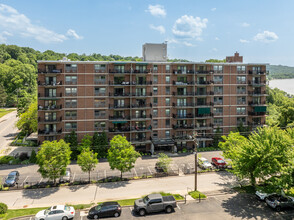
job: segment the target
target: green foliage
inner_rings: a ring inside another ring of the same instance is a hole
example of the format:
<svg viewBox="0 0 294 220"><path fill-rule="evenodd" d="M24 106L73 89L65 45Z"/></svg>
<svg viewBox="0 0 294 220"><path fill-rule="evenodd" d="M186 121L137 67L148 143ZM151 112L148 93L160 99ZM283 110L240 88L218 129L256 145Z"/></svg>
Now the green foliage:
<svg viewBox="0 0 294 220"><path fill-rule="evenodd" d="M61 176L65 175L66 169L66 168L70 163L70 157L71 151L69 145L62 140L58 141L51 141L53 142L48 141L44 141L40 148L40 149L37 155L37 163L39 166L38 172L41 173L42 177L44 178L48 178L54 181L54 185L56 183L56 179L61 177Z"/></svg>
<svg viewBox="0 0 294 220"><path fill-rule="evenodd" d="M201 199L207 198L206 197L206 195L198 191L190 191L188 194L193 198L195 199L199 199L199 195Z"/></svg>
<svg viewBox="0 0 294 220"><path fill-rule="evenodd" d="M99 158L103 158L107 157L107 152L108 142L107 135L105 131L104 131L100 134L97 132L94 133L93 138L93 151L97 153Z"/></svg>
<svg viewBox="0 0 294 220"><path fill-rule="evenodd" d="M86 134L86 136L85 134L82 140L81 139L81 143L78 147L78 149L81 153L84 149L89 148L92 146L92 137L90 135Z"/></svg>
<svg viewBox="0 0 294 220"><path fill-rule="evenodd" d="M212 145L214 148L218 148L218 145L221 140L222 142L221 134L222 136L220 127L217 127L216 131L213 137L213 141Z"/></svg>
<svg viewBox="0 0 294 220"><path fill-rule="evenodd" d="M14 160L14 157L10 156L1 156L0 159L0 164L7 164L11 161Z"/></svg>
<svg viewBox="0 0 294 220"><path fill-rule="evenodd" d="M191 62L189 60L183 59L168 59L168 62Z"/></svg>
<svg viewBox="0 0 294 220"><path fill-rule="evenodd" d="M221 142L220 146L223 151L224 158L231 158L232 172L242 179L246 178L250 178L251 185L255 187L257 178L271 184L285 188L288 188L292 181L289 174L294 169L294 163L293 159L294 157L293 148L293 139L291 139L292 130L289 130L289 133L276 127L265 127L263 128L258 128L257 131L251 134L248 139L242 136L238 133L231 132L227 137L223 136L225 142Z"/></svg>
<svg viewBox="0 0 294 220"><path fill-rule="evenodd" d="M37 131L38 123L38 118L37 120L38 114L37 100L34 100L30 105L26 111L20 115L19 119L16 124L17 128L21 130L27 135L29 135L32 133Z"/></svg>
<svg viewBox="0 0 294 220"><path fill-rule="evenodd" d="M266 67L269 71L269 78L272 79L287 79L294 78L294 67L290 67L281 65L270 65Z"/></svg>
<svg viewBox="0 0 294 220"><path fill-rule="evenodd" d="M210 60L206 60L205 62L212 63L226 63L226 59L221 60L215 59L208 59Z"/></svg>
<svg viewBox="0 0 294 220"><path fill-rule="evenodd" d="M6 104L7 94L5 90L5 88L1 82L0 84L0 107L4 107Z"/></svg>
<svg viewBox="0 0 294 220"><path fill-rule="evenodd" d="M8 208L6 204L4 203L0 203L0 214L4 214L7 213Z"/></svg>
<svg viewBox="0 0 294 220"><path fill-rule="evenodd" d="M65 142L69 144L70 147L72 152L71 157L72 160L76 160L77 158L78 153L79 155L78 147L78 143L77 136L75 131L70 132L72 133L66 135L65 138Z"/></svg>
<svg viewBox="0 0 294 220"><path fill-rule="evenodd" d="M119 170L121 173L121 179L122 177L122 173L125 172L129 171L133 168L136 161L140 156L141 155L137 152L135 150L131 143L127 141L126 137L122 137L121 135L115 135L110 142L110 148L108 151L108 156L107 158L110 166L112 170L115 169Z"/></svg>
<svg viewBox="0 0 294 220"><path fill-rule="evenodd" d="M36 163L37 161L36 153L35 150L32 150L31 155L29 161L31 163Z"/></svg>
<svg viewBox="0 0 294 220"><path fill-rule="evenodd" d="M156 163L158 167L162 168L164 172L168 172L168 169L172 161L172 159L167 156L167 155L163 153L159 153L159 155L158 162Z"/></svg>
<svg viewBox="0 0 294 220"><path fill-rule="evenodd" d="M91 151L89 147L85 148L84 148L82 152L78 157L78 158L77 162L80 167L81 168L83 172L88 172L89 174L89 183L90 181L90 175L91 171L93 171L98 163L97 154L98 153L93 153L93 151Z"/></svg>

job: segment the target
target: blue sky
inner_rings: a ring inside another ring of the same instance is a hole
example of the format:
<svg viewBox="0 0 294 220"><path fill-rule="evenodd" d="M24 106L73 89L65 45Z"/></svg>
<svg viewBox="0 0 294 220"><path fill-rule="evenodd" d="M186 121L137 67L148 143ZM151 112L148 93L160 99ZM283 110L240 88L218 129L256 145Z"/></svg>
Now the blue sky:
<svg viewBox="0 0 294 220"><path fill-rule="evenodd" d="M210 58L222 59L236 51L244 56L244 62L258 62L294 66L294 46L293 42L294 0L223 0L183 0L179 1L169 0L155 0L151 1L135 0L49 0L45 1L35 0L0 0L0 43L13 44L20 46L27 46L41 51L50 50L67 53L75 52L81 54L99 53L104 55L115 54L126 56L141 56L142 43L161 43L168 40L168 58L180 58L195 61L204 61Z"/></svg>

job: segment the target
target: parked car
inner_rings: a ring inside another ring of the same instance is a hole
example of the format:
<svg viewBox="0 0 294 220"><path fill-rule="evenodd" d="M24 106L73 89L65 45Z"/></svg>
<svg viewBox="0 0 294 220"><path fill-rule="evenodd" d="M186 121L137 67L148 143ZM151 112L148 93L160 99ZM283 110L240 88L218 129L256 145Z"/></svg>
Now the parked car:
<svg viewBox="0 0 294 220"><path fill-rule="evenodd" d="M121 206L116 202L104 202L106 203L102 203L90 209L87 217L90 219L97 219L103 217L119 217L121 214Z"/></svg>
<svg viewBox="0 0 294 220"><path fill-rule="evenodd" d="M226 168L226 162L221 158L217 157L213 157L211 160L211 163L217 168Z"/></svg>
<svg viewBox="0 0 294 220"><path fill-rule="evenodd" d="M294 208L294 197L292 197L284 195L269 195L265 200L268 206L269 206L279 212L281 209L286 208Z"/></svg>
<svg viewBox="0 0 294 220"><path fill-rule="evenodd" d="M15 185L19 179L19 175L20 175L18 171L13 171L9 173L5 180L4 185L9 186L15 186Z"/></svg>
<svg viewBox="0 0 294 220"><path fill-rule="evenodd" d="M65 175L60 177L59 181L60 183L65 182L70 182L71 178L71 169L70 168L66 168L66 172Z"/></svg>
<svg viewBox="0 0 294 220"><path fill-rule="evenodd" d="M163 196L160 194L151 194L141 199L137 199L134 203L134 211L136 211L140 216L144 216L146 213L150 213L164 211L167 213L171 213L177 205L176 202L175 198L172 196Z"/></svg>
<svg viewBox="0 0 294 220"><path fill-rule="evenodd" d="M212 169L212 165L211 164L206 158L202 157L201 157L199 158L198 159L198 166L203 169Z"/></svg>
<svg viewBox="0 0 294 220"><path fill-rule="evenodd" d="M278 196L278 194L274 193L268 193L260 191L256 191L256 193L255 194L258 199L262 201L266 201L264 200L269 196L274 195Z"/></svg>
<svg viewBox="0 0 294 220"><path fill-rule="evenodd" d="M66 220L74 218L75 214L75 210L73 207L64 205L56 205L44 210L38 212L35 217L35 220L48 220L46 219L55 220Z"/></svg>

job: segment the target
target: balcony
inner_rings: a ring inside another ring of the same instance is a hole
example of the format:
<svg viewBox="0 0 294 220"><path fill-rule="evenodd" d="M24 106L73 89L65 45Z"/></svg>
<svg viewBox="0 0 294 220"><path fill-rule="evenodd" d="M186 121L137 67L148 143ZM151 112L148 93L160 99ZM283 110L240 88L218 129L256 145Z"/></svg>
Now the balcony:
<svg viewBox="0 0 294 220"><path fill-rule="evenodd" d="M46 135L58 135L62 133L62 129L58 130L59 131L51 130L44 130L46 129L42 130L39 129L38 131L38 135L43 135L41 136Z"/></svg>
<svg viewBox="0 0 294 220"><path fill-rule="evenodd" d="M251 116L265 116L266 114L266 112L258 112L248 111L248 115Z"/></svg>
<svg viewBox="0 0 294 220"><path fill-rule="evenodd" d="M76 85L77 83L77 81L75 80L71 80L73 81L65 81L65 85Z"/></svg>
<svg viewBox="0 0 294 220"><path fill-rule="evenodd" d="M196 126L195 127L196 130L207 130L212 129L213 125L212 123L208 124L200 124Z"/></svg>
<svg viewBox="0 0 294 220"><path fill-rule="evenodd" d="M51 73L56 74L64 72L61 70L63 69L56 69L48 70L38 69L38 73L41 74L50 74Z"/></svg>
<svg viewBox="0 0 294 220"><path fill-rule="evenodd" d="M65 96L77 96L77 93L65 93Z"/></svg>
<svg viewBox="0 0 294 220"><path fill-rule="evenodd" d="M213 117L214 114L213 113L210 113L206 114L198 114L197 113L196 118L203 119L201 118L206 118Z"/></svg>
<svg viewBox="0 0 294 220"><path fill-rule="evenodd" d="M173 85L181 86L186 85L194 85L194 81L189 81L185 82L177 81L178 82L174 81L173 80Z"/></svg>
<svg viewBox="0 0 294 220"><path fill-rule="evenodd" d="M265 86L266 84L266 80L262 81L252 81L248 80L248 84L252 86Z"/></svg>
<svg viewBox="0 0 294 220"><path fill-rule="evenodd" d="M150 139L146 138L136 138L129 140L133 143L135 142L142 143L147 142L151 142Z"/></svg>
<svg viewBox="0 0 294 220"><path fill-rule="evenodd" d="M210 92L197 92L196 91L195 96L207 96L214 95L214 92L212 91L208 91Z"/></svg>
<svg viewBox="0 0 294 220"><path fill-rule="evenodd" d="M58 118L60 119L54 118L46 118L48 119L44 118L38 117L38 122L43 123L57 123L62 121L62 117Z"/></svg>
<svg viewBox="0 0 294 220"><path fill-rule="evenodd" d="M190 135L174 135L171 137L175 140L180 140L193 141L193 139L192 134Z"/></svg>
<svg viewBox="0 0 294 220"><path fill-rule="evenodd" d="M152 92L148 93L149 92L144 93L140 93L136 92L138 93L133 93L130 95L137 97L144 96L144 97L148 96L152 96Z"/></svg>
<svg viewBox="0 0 294 220"><path fill-rule="evenodd" d="M192 92L176 92L178 93L174 92L173 93L172 92L173 96L194 96L194 93Z"/></svg>
<svg viewBox="0 0 294 220"><path fill-rule="evenodd" d="M109 96L120 97L129 97L130 95L130 93L109 93Z"/></svg>
<svg viewBox="0 0 294 220"><path fill-rule="evenodd" d="M38 110L51 111L55 110L59 110L62 109L62 105L58 105L44 106L39 105L38 108Z"/></svg>
<svg viewBox="0 0 294 220"><path fill-rule="evenodd" d="M65 104L65 108L77 108L77 104Z"/></svg>
<svg viewBox="0 0 294 220"><path fill-rule="evenodd" d="M113 74L117 73L121 73L122 74L127 73L131 73L131 69L111 69L110 68L109 73L115 73Z"/></svg>
<svg viewBox="0 0 294 220"><path fill-rule="evenodd" d="M94 80L94 83L98 85L103 85L107 84L106 81L107 80Z"/></svg>
<svg viewBox="0 0 294 220"><path fill-rule="evenodd" d="M106 114L101 113L99 114L95 114L94 117L96 119L106 119Z"/></svg>
<svg viewBox="0 0 294 220"><path fill-rule="evenodd" d="M214 83L214 81L197 81L195 84L199 86L205 86L210 85Z"/></svg>
<svg viewBox="0 0 294 220"><path fill-rule="evenodd" d="M199 104L198 102L196 106L202 106L200 107L207 106L214 106L215 103L211 102L199 102Z"/></svg>
<svg viewBox="0 0 294 220"><path fill-rule="evenodd" d="M173 114L173 118L184 119L194 118L194 114L189 113L187 114Z"/></svg>
<svg viewBox="0 0 294 220"><path fill-rule="evenodd" d="M145 120L148 119L150 120L152 117L151 113L150 115L133 115L131 118L132 120L143 119Z"/></svg>
<svg viewBox="0 0 294 220"><path fill-rule="evenodd" d="M124 120L122 121L126 120L130 120L130 116L109 116L109 120Z"/></svg>
<svg viewBox="0 0 294 220"><path fill-rule="evenodd" d="M131 130L131 128L129 127L122 127L120 128L109 128L109 132L114 133L112 132L119 133L124 133L132 131Z"/></svg>
<svg viewBox="0 0 294 220"><path fill-rule="evenodd" d="M253 106L261 106L266 105L266 102L265 101L261 102L256 102L250 101L249 100L248 105Z"/></svg>
<svg viewBox="0 0 294 220"><path fill-rule="evenodd" d="M133 73L138 74L142 73L140 74L147 74L151 72L147 70L133 70Z"/></svg>
<svg viewBox="0 0 294 220"><path fill-rule="evenodd" d="M106 69L104 68L100 68L102 69L96 69L94 70L96 74L97 73L105 73L106 71Z"/></svg>
<svg viewBox="0 0 294 220"><path fill-rule="evenodd" d="M257 91L248 91L248 95L255 96L263 96L267 95L266 91L259 91L261 92Z"/></svg>
<svg viewBox="0 0 294 220"><path fill-rule="evenodd" d="M248 74L253 75L264 75L269 73L269 71L258 71L254 70L253 72L253 70L249 70L248 73Z"/></svg>
<svg viewBox="0 0 294 220"><path fill-rule="evenodd" d="M152 107L152 103L148 103L150 104L132 104L131 107L134 108L148 108Z"/></svg>
<svg viewBox="0 0 294 220"><path fill-rule="evenodd" d="M44 82L38 81L38 86L58 86L62 85L62 81L56 82Z"/></svg>
<svg viewBox="0 0 294 220"><path fill-rule="evenodd" d="M212 70L199 70L194 73L199 74L206 74L204 75L208 74L212 74L215 72Z"/></svg>
<svg viewBox="0 0 294 220"><path fill-rule="evenodd" d="M38 93L38 95L39 99L46 100L53 100L60 99L62 97L62 93L59 93L59 96L57 93L56 95L46 94L42 93L44 94Z"/></svg>
<svg viewBox="0 0 294 220"><path fill-rule="evenodd" d="M248 120L247 124L248 122L248 126L257 127L265 125L263 124L265 123L257 122L249 122Z"/></svg>
<svg viewBox="0 0 294 220"><path fill-rule="evenodd" d="M213 140L213 135L203 134L198 134L197 137L198 140Z"/></svg>
<svg viewBox="0 0 294 220"><path fill-rule="evenodd" d="M190 107L194 107L196 105L193 103L173 103L173 107L182 108Z"/></svg>
<svg viewBox="0 0 294 220"><path fill-rule="evenodd" d="M112 109L126 109L130 108L130 105L124 104L126 105L109 105L109 108Z"/></svg>
<svg viewBox="0 0 294 220"><path fill-rule="evenodd" d="M177 129L181 130L182 129L186 130L187 129L193 129L196 127L192 124L188 125L187 124L185 125L173 125L173 129L177 130Z"/></svg>

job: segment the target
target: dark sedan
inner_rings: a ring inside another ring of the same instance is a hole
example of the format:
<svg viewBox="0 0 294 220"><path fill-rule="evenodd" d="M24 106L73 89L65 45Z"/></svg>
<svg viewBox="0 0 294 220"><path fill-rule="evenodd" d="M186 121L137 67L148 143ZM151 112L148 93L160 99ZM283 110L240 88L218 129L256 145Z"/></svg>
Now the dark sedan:
<svg viewBox="0 0 294 220"><path fill-rule="evenodd" d="M283 208L294 208L294 198L289 196L283 195L270 195L272 196L268 196L265 200L268 206L269 206L279 212Z"/></svg>
<svg viewBox="0 0 294 220"><path fill-rule="evenodd" d="M15 185L19 179L19 172L17 171L14 171L10 172L5 180L4 185L9 186L15 186Z"/></svg>
<svg viewBox="0 0 294 220"><path fill-rule="evenodd" d="M90 219L97 219L103 217L119 217L121 214L121 206L116 202L104 202L106 203L102 203L90 209L87 217Z"/></svg>

